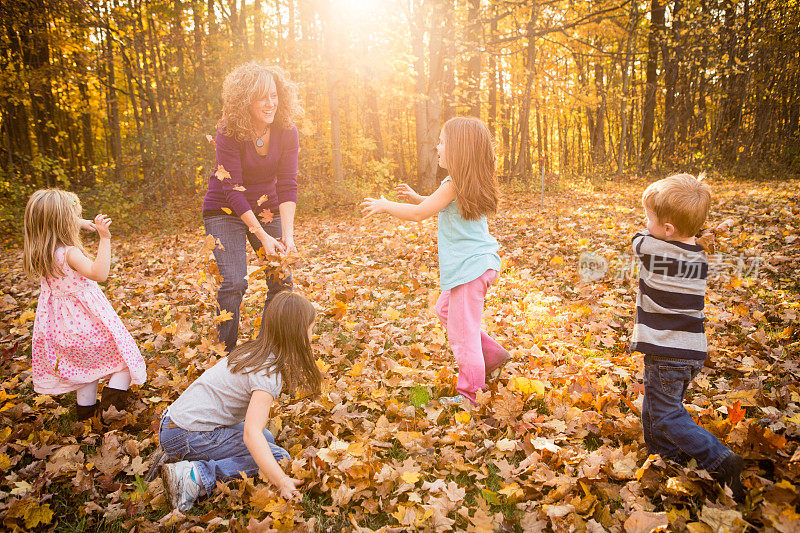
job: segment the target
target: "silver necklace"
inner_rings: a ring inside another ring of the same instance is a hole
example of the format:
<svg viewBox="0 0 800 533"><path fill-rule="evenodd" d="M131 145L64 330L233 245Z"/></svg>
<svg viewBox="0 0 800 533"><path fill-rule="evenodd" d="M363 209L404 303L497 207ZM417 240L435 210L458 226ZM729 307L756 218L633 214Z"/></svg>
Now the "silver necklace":
<svg viewBox="0 0 800 533"><path fill-rule="evenodd" d="M256 146L260 148L264 146L264 142L263 142L262 138L267 132L269 127L266 127L264 131L261 135L262 136L257 137L256 142Z"/></svg>

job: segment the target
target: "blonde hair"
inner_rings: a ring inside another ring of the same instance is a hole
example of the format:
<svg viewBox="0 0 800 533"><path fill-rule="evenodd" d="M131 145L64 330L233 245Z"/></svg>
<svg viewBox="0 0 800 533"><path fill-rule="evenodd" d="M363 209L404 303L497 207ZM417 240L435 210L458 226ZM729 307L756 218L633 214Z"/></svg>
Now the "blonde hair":
<svg viewBox="0 0 800 533"><path fill-rule="evenodd" d="M499 198L499 190L496 174L496 160L493 139L487 127L480 119L472 117L456 117L447 121L441 131L445 142L445 162L455 190L457 203L462 217L467 220L476 220L483 216L496 212Z"/></svg>
<svg viewBox="0 0 800 533"><path fill-rule="evenodd" d="M82 209L78 197L73 193L58 189L43 189L33 193L26 205L24 219L24 270L27 275L34 278L40 277L53 278L64 275L60 265L56 264L55 255L56 249L62 246L75 246L85 253L80 237L79 228L79 219Z"/></svg>
<svg viewBox="0 0 800 533"><path fill-rule="evenodd" d="M296 118L300 118L305 114L297 97L298 88L283 69L273 66L269 66L256 62L249 62L236 68L225 77L222 90L223 106L222 115L216 126L223 134L241 141L251 140L254 135L250 107L253 102L265 97L272 81L275 82L278 98L278 105L273 124L282 129L288 129Z"/></svg>
<svg viewBox="0 0 800 533"><path fill-rule="evenodd" d="M711 202L711 192L707 184L703 182L704 174L697 177L690 174L676 174L650 184L643 193L642 200L643 206L654 214L660 224L671 223L681 236L688 237L696 235L703 225L707 217Z"/></svg>
<svg viewBox="0 0 800 533"><path fill-rule="evenodd" d="M280 374L286 391L291 394L301 390L315 396L319 395L321 389L322 377L315 360L308 336L308 328L315 321L316 311L311 303L304 297L296 293L283 291L277 294L263 310L261 327L257 338L242 344L233 349L228 357L227 365L230 373L247 373L265 370Z"/></svg>

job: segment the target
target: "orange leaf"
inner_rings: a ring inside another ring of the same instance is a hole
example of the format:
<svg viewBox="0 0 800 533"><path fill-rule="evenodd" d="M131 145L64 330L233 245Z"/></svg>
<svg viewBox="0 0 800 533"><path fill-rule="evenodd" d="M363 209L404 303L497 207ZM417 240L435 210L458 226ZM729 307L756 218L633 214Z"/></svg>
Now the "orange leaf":
<svg viewBox="0 0 800 533"><path fill-rule="evenodd" d="M215 140L211 135L207 134L206 133L205 137L208 142L214 146L216 146Z"/></svg>
<svg viewBox="0 0 800 533"><path fill-rule="evenodd" d="M745 409L741 408L741 403L737 401L733 405L728 407L728 418L734 427L737 423L745 418Z"/></svg>
<svg viewBox="0 0 800 533"><path fill-rule="evenodd" d="M264 210L259 214L259 218L266 223L270 223L273 219L273 213L269 210Z"/></svg>
<svg viewBox="0 0 800 533"><path fill-rule="evenodd" d="M261 205L268 200L268 196L265 194L258 199L257 204L258 205L260 206Z"/></svg>

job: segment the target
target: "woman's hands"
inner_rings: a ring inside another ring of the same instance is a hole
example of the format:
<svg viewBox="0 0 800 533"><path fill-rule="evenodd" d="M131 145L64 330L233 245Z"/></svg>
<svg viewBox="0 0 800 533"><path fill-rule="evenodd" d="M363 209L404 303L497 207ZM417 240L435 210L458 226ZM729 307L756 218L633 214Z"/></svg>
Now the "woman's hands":
<svg viewBox="0 0 800 533"><path fill-rule="evenodd" d="M387 212L387 208L389 202L383 195L378 199L366 197L360 205L362 207L361 212L365 218L375 214L383 213Z"/></svg>
<svg viewBox="0 0 800 533"><path fill-rule="evenodd" d="M264 248L264 252L268 255L283 253L286 251L285 245L268 234L262 229L258 236L259 240Z"/></svg>
<svg viewBox="0 0 800 533"><path fill-rule="evenodd" d="M101 239L110 239L111 235L109 227L112 221L107 215L103 214L99 214L95 217L93 225L98 234Z"/></svg>
<svg viewBox="0 0 800 533"><path fill-rule="evenodd" d="M302 484L302 480L286 476L280 483L276 485L281 497L286 500L290 500L300 496L300 493L297 487Z"/></svg>
<svg viewBox="0 0 800 533"><path fill-rule="evenodd" d="M396 186L393 190L401 197L413 203L420 203L425 197L419 194L412 188L406 183L401 184Z"/></svg>
<svg viewBox="0 0 800 533"><path fill-rule="evenodd" d="M295 244L292 236L283 236L281 239L281 243L283 244L284 248L287 253L297 252L297 248Z"/></svg>

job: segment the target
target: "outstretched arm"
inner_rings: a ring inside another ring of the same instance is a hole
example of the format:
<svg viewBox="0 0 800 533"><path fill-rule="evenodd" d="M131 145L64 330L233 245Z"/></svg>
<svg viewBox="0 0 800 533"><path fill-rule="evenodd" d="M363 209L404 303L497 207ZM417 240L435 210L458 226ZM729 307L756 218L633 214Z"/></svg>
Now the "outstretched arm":
<svg viewBox="0 0 800 533"><path fill-rule="evenodd" d="M245 417L243 439L255 462L280 493L281 497L288 500L300 495L297 487L302 481L287 476L277 462L272 453L263 431L267 424L269 417L269 410L274 399L270 393L260 390L255 390L252 394Z"/></svg>
<svg viewBox="0 0 800 533"><path fill-rule="evenodd" d="M367 198L360 204L362 208L362 214L366 217L379 213L387 213L400 219L419 222L439 213L443 209L456 198L454 187L449 180L440 185L436 191L416 205L390 201L382 197L378 199L372 198Z"/></svg>

